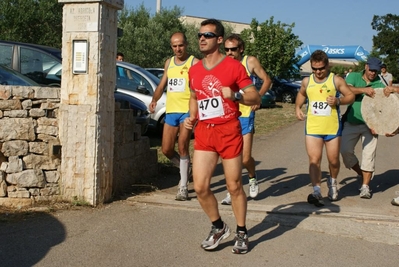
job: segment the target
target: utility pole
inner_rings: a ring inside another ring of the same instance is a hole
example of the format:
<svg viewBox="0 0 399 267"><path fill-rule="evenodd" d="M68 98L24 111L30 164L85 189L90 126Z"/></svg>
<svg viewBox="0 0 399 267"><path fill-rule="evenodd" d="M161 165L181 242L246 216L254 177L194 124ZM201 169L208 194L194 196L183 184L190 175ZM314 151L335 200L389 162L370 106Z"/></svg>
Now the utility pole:
<svg viewBox="0 0 399 267"><path fill-rule="evenodd" d="M161 9L162 3L161 4L162 0L157 0L156 13L159 13Z"/></svg>

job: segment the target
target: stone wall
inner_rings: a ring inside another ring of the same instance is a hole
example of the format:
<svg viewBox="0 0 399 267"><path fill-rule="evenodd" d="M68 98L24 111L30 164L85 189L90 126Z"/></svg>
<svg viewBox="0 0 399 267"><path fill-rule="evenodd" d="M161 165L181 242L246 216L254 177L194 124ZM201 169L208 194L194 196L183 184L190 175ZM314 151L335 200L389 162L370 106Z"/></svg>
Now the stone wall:
<svg viewBox="0 0 399 267"><path fill-rule="evenodd" d="M57 114L59 105L60 89L48 87L4 86L0 86L0 197L17 198L25 198L35 200L43 200L59 195L60 190L59 179L59 172L61 149L60 143L58 137L58 125Z"/></svg>
<svg viewBox="0 0 399 267"><path fill-rule="evenodd" d="M22 199L26 200L24 204L42 200L62 199L62 185L60 177L60 172L62 145L59 139L59 129L58 112L60 104L60 88L48 87L0 86L0 204L6 204L11 206ZM136 123L131 110L121 110L116 106L115 118L116 126L115 132L114 169L112 182L113 186L112 191L114 195L131 189L132 184L157 174L157 157L156 150L151 150L148 137L140 136L140 128Z"/></svg>
<svg viewBox="0 0 399 267"><path fill-rule="evenodd" d="M135 118L131 110L123 110L119 109L119 105L116 105L115 110L114 152L113 180L112 191L113 196L117 195L121 195L132 191L132 185L136 183L144 183L148 178L156 176L158 172L157 161L158 163L157 152L155 149L150 149L150 144L148 136L141 136L141 127L135 123Z"/></svg>

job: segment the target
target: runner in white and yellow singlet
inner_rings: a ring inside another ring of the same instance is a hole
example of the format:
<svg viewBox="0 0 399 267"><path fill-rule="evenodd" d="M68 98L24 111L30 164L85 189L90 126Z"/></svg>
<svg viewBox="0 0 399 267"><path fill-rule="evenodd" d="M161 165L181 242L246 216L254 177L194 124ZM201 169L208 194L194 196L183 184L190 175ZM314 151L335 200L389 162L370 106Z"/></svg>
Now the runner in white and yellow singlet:
<svg viewBox="0 0 399 267"><path fill-rule="evenodd" d="M354 95L346 83L344 79L329 72L329 62L327 54L321 50L317 50L311 54L310 62L313 73L310 77L306 77L302 80L301 87L297 95L295 107L296 115L299 120L305 120L305 116L301 109L307 99L307 113L305 131L305 143L307 152L309 159L309 173L313 189L313 193L308 195L308 203L313 204L319 207L324 205L323 198L321 192L321 162L323 150L323 146L325 146L329 165L330 176L327 180L329 189L328 196L331 201L338 201L337 178L340 167L339 152L340 154L341 125L339 113L339 104L351 104L354 100Z"/></svg>
<svg viewBox="0 0 399 267"><path fill-rule="evenodd" d="M178 191L175 199L183 201L188 199L188 191L187 187L188 181L190 161L189 150L189 143L191 136L191 131L182 126L180 126L188 116L190 93L188 77L188 71L191 66L199 61L192 56L188 55L187 50L188 43L185 34L178 32L171 35L171 47L175 55L166 60L164 67L164 74L154 93L152 101L149 106L150 112L154 112L157 102L161 98L165 85L167 88L167 93L165 123L163 128L162 143L162 153L180 169L180 179ZM174 149L177 135L178 137L178 153Z"/></svg>

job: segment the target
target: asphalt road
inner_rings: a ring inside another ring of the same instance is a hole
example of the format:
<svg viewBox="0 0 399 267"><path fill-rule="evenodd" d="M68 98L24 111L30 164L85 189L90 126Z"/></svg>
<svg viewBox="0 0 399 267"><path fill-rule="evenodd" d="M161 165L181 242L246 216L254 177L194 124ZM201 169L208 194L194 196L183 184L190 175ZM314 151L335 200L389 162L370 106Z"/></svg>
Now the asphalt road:
<svg viewBox="0 0 399 267"><path fill-rule="evenodd" d="M21 221L13 222L0 222L0 266L196 266L397 266L399 261L399 208L390 204L391 199L399 192L399 163L397 153L399 145L399 137L388 138L380 137L377 155L376 173L371 185L374 195L370 200L359 198L355 174L342 165L339 177L340 200L332 203L326 198L326 206L320 209L306 203L307 195L312 191L308 175L308 161L304 146L304 122L298 122L271 135L256 137L253 153L257 162L257 170L262 190L257 199L248 201L248 226L250 238L250 251L245 255L232 255L233 236L229 237L214 252L205 252L199 246L210 230L210 224L201 209L190 184L191 201L177 202L174 197L177 190L174 185L155 192L131 197L95 209L67 210L50 214L39 212ZM219 166L213 179L212 186L218 200L223 199L226 193L222 172ZM234 230L235 223L230 206L220 206L222 217ZM325 156L322 165L323 176L322 193L327 196L326 174L328 170ZM247 182L246 172L242 178Z"/></svg>

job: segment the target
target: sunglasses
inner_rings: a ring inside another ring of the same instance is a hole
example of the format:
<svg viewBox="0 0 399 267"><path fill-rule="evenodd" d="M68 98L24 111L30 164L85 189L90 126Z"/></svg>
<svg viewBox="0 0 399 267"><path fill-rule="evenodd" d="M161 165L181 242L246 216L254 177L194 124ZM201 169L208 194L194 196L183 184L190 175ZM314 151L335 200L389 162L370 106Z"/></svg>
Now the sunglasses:
<svg viewBox="0 0 399 267"><path fill-rule="evenodd" d="M313 71L317 71L317 70L321 71L325 69L327 67L325 66L319 68L311 67Z"/></svg>
<svg viewBox="0 0 399 267"><path fill-rule="evenodd" d="M202 36L206 39L210 39L213 38L218 37L215 33L211 32L206 32L202 33L198 32L198 38L199 40Z"/></svg>
<svg viewBox="0 0 399 267"><path fill-rule="evenodd" d="M238 49L238 47L234 47L228 48L226 47L224 48L225 52L230 52L228 51L236 52Z"/></svg>

